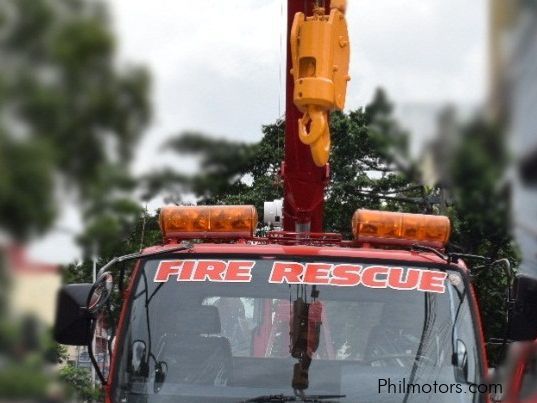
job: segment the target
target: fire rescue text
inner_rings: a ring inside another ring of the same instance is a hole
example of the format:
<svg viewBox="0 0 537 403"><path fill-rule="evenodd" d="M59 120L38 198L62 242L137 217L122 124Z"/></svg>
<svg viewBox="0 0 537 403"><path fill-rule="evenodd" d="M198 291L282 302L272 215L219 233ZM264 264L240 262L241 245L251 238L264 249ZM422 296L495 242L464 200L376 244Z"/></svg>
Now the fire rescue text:
<svg viewBox="0 0 537 403"><path fill-rule="evenodd" d="M367 266L348 264L281 262L273 262L269 278L269 283L344 286L364 286L370 288L389 288L397 290L417 290L426 292L445 293L445 285L446 273L432 270L375 265ZM252 269L256 263L255 261L241 260L224 261L220 260L168 260L160 262L155 274L154 281L159 283L174 280L181 282L197 282L201 281L222 282L252 282Z"/></svg>

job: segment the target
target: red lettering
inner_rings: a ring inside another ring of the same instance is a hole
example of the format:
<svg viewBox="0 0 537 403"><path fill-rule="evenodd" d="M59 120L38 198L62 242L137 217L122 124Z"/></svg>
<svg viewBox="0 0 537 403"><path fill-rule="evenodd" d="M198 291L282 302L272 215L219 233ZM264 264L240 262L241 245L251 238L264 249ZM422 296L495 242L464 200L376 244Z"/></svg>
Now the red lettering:
<svg viewBox="0 0 537 403"><path fill-rule="evenodd" d="M332 266L331 264L317 263L308 263L306 267L304 278L304 283L311 284L329 284L329 278L330 270Z"/></svg>
<svg viewBox="0 0 537 403"><path fill-rule="evenodd" d="M224 277L224 281L237 282L251 282L251 269L256 263L252 261L230 261Z"/></svg>
<svg viewBox="0 0 537 403"><path fill-rule="evenodd" d="M395 267L390 269L388 276L388 281L389 287L394 289L401 290L411 290L417 288L420 276L420 270L414 269L408 269L406 274L406 278L404 278L405 272L403 268Z"/></svg>
<svg viewBox="0 0 537 403"><path fill-rule="evenodd" d="M179 271L181 267L182 261L161 261L157 269L154 280L156 282L167 282L170 276L174 275L178 275Z"/></svg>
<svg viewBox="0 0 537 403"><path fill-rule="evenodd" d="M351 265L341 264L334 267L332 272L333 276L331 280L330 279L330 284L334 285L343 286L354 286L360 284L360 272L362 267L357 265Z"/></svg>
<svg viewBox="0 0 537 403"><path fill-rule="evenodd" d="M374 288L387 288L387 277L382 280L377 278L378 275L387 274L389 270L387 267L379 266L371 266L364 269L361 274L362 278L362 284L367 287Z"/></svg>
<svg viewBox="0 0 537 403"><path fill-rule="evenodd" d="M273 266L269 280L270 283L283 283L284 281L289 284L298 284L302 283L301 278L302 274L304 270L304 266L300 263L282 262L275 262Z"/></svg>
<svg viewBox="0 0 537 403"><path fill-rule="evenodd" d="M445 293L445 286L444 282L448 274L444 272L432 271L422 271L422 273L418 289L422 291L425 291L437 293Z"/></svg>
<svg viewBox="0 0 537 403"><path fill-rule="evenodd" d="M195 261L189 260L187 260L183 262L179 276L176 281L189 281L191 280L195 265Z"/></svg>
<svg viewBox="0 0 537 403"><path fill-rule="evenodd" d="M202 281L206 280L213 281L223 281L223 275L226 269L226 264L222 261L206 261L200 260L197 264L193 279L195 281Z"/></svg>
<svg viewBox="0 0 537 403"><path fill-rule="evenodd" d="M269 283L306 284L328 284L336 286L355 286L361 283L364 287L375 288L390 288L398 290L410 290L417 289L425 292L444 293L447 274L443 272L415 269L410 268L406 270L402 267L370 266L364 268L360 265L343 264L335 265L327 263L313 263L303 264L295 262L274 262L269 279ZM168 282L171 276L176 276L177 281L251 282L252 278L251 271L256 261L181 260L160 261L154 277L154 282Z"/></svg>

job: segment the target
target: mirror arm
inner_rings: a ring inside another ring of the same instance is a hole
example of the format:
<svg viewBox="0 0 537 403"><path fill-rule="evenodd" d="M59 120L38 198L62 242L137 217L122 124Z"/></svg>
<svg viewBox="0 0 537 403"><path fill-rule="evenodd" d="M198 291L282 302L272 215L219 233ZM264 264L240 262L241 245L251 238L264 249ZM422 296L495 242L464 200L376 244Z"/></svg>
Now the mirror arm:
<svg viewBox="0 0 537 403"><path fill-rule="evenodd" d="M108 262L103 266L100 268L98 273L97 278L104 273L111 267L118 263L135 259L145 256L140 252L136 252L134 253L133 253L118 257L115 257Z"/></svg>
<svg viewBox="0 0 537 403"><path fill-rule="evenodd" d="M136 252L129 254L117 257L115 257L107 263L100 269L98 273L98 277L105 272L111 267L117 263L125 262L127 261L145 258L176 252L192 249L192 243L183 243L177 246L161 250L154 252L147 253L143 253L143 251Z"/></svg>
<svg viewBox="0 0 537 403"><path fill-rule="evenodd" d="M492 262L493 263L490 265L495 265L503 263L505 268L505 272L507 276L509 284L508 283L509 288L510 286L509 291L513 284L515 274L511 266L511 262L507 258L503 258Z"/></svg>
<svg viewBox="0 0 537 403"><path fill-rule="evenodd" d="M100 369L97 361L94 355L93 346L93 340L95 333L97 321L98 320L94 319L92 321L91 330L91 334L90 341L87 346L88 350L88 354L90 358L92 364L100 381L103 386L107 386L107 382L103 374Z"/></svg>

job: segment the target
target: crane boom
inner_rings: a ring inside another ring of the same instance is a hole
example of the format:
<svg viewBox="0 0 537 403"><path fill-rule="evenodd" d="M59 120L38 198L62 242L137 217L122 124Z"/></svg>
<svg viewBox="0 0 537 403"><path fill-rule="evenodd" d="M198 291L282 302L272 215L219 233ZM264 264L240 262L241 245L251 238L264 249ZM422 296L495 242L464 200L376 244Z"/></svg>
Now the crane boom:
<svg viewBox="0 0 537 403"><path fill-rule="evenodd" d="M302 143L299 138L297 121L301 118L302 114L295 105L293 96L294 90L294 79L290 72L292 68L292 56L290 46L287 46L286 86L285 143L285 154L281 172L284 184L283 226L285 231L298 232L323 232L324 194L329 175L329 164L322 167L317 167L312 158L309 146ZM290 35L295 14L301 12L310 16L313 12L313 1L295 0L287 0L287 44L290 40ZM330 1L328 0L325 5L327 14L330 8Z"/></svg>
<svg viewBox="0 0 537 403"><path fill-rule="evenodd" d="M288 37L286 103L285 160L282 166L282 174L284 181L284 230L298 232L323 232L324 191L329 177L330 130L329 125L329 113L333 110L342 110L345 103L346 87L349 80L349 41L345 16L346 0L317 1L288 0Z"/></svg>

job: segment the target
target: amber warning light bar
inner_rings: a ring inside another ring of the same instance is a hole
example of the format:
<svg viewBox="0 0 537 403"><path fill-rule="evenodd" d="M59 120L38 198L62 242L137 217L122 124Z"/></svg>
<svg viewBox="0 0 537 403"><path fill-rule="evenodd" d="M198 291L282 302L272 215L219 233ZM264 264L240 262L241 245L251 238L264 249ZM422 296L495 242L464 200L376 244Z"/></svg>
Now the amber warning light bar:
<svg viewBox="0 0 537 403"><path fill-rule="evenodd" d="M408 245L415 244L425 245L437 248L444 248L449 239L451 228L449 218L444 216L389 212L382 211L362 210L357 210L354 215L352 221L353 233L356 240L365 243L378 243Z"/></svg>
<svg viewBox="0 0 537 403"><path fill-rule="evenodd" d="M163 235L165 239L192 239L196 238L237 239L252 238L257 226L258 217L255 207L250 205L243 206L168 206L161 209L160 216L160 224Z"/></svg>

